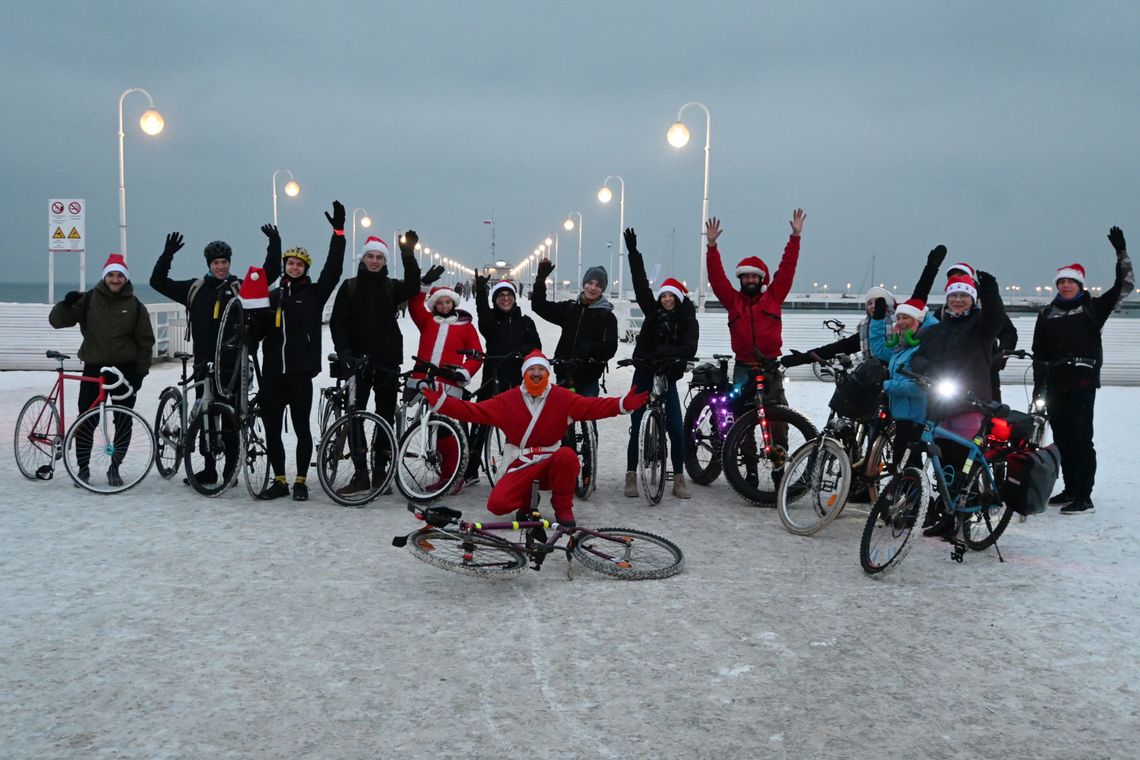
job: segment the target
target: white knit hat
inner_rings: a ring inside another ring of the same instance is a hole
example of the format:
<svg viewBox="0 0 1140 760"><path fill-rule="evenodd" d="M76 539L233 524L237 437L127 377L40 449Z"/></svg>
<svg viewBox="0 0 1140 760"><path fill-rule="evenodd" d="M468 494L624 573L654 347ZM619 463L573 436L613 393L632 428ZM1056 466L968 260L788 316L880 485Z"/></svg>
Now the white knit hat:
<svg viewBox="0 0 1140 760"><path fill-rule="evenodd" d="M491 298L492 302L496 298L498 291L504 289L508 290L517 297L517 293L514 285L509 281L503 280L494 284L491 289Z"/></svg>
<svg viewBox="0 0 1140 760"><path fill-rule="evenodd" d="M880 286L872 286L867 292L864 298L864 302L879 298L883 298L887 303L889 309L894 309L897 302L895 297L891 292Z"/></svg>

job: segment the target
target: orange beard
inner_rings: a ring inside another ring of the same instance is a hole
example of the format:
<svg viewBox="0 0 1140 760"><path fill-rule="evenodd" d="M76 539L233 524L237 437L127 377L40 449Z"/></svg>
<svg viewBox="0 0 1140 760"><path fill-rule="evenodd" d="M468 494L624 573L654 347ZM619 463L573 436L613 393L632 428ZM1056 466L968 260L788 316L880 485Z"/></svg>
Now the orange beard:
<svg viewBox="0 0 1140 760"><path fill-rule="evenodd" d="M528 374L523 376L523 385L533 398L543 394L549 383L549 373L538 383L534 383Z"/></svg>

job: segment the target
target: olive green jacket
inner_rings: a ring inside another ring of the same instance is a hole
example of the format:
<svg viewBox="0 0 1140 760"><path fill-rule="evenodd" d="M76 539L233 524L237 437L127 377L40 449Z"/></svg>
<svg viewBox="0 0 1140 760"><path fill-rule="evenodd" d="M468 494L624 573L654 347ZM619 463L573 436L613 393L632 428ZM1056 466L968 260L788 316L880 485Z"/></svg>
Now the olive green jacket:
<svg viewBox="0 0 1140 760"><path fill-rule="evenodd" d="M113 294L102 279L98 284L71 306L62 301L55 305L49 315L49 324L58 329L79 325L84 338L77 354L83 362L133 369L141 377L149 372L155 339L147 309L133 294L133 285L128 281L118 294Z"/></svg>

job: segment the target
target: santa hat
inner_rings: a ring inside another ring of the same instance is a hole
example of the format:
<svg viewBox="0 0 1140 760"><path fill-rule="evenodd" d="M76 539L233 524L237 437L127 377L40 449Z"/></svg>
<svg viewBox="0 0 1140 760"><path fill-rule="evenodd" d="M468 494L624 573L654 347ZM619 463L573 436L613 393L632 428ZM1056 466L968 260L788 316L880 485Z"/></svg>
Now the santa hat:
<svg viewBox="0 0 1140 760"><path fill-rule="evenodd" d="M864 298L864 303L880 298L885 300L889 309L895 309L897 302L895 296L884 288L879 286L874 286L868 290Z"/></svg>
<svg viewBox="0 0 1140 760"><path fill-rule="evenodd" d="M247 309L269 308L269 289L266 274L263 268L251 266L241 284L239 294L243 307Z"/></svg>
<svg viewBox="0 0 1140 760"><path fill-rule="evenodd" d="M661 296L666 293L672 293L681 301L685 300L688 294L687 288L678 280L674 278L667 278L662 283L656 294L656 298L660 300Z"/></svg>
<svg viewBox="0 0 1140 760"><path fill-rule="evenodd" d="M446 286L438 286L432 288L426 298L425 303L428 310L432 312L437 301L442 297L449 297L457 307L461 299L458 294L453 288Z"/></svg>
<svg viewBox="0 0 1140 760"><path fill-rule="evenodd" d="M550 362L541 351L536 349L529 353L524 359L522 366L522 372L524 375L529 368L536 365L545 367L549 373L552 370Z"/></svg>
<svg viewBox="0 0 1140 760"><path fill-rule="evenodd" d="M947 269L946 274L947 278L952 278L956 272L965 274L972 280L976 280L976 273L974 268L965 262L958 262Z"/></svg>
<svg viewBox="0 0 1140 760"><path fill-rule="evenodd" d="M388 245L380 238L376 236L369 236L366 240L361 250L361 257L370 252L379 252L387 258L390 252Z"/></svg>
<svg viewBox="0 0 1140 760"><path fill-rule="evenodd" d="M945 288L945 294L948 296L954 293L964 293L968 295L975 301L977 300L977 290L973 279L964 275L953 275L948 281Z"/></svg>
<svg viewBox="0 0 1140 760"><path fill-rule="evenodd" d="M130 277L125 260L121 254L115 253L111 253L108 258L104 266L102 273L102 277L106 277L110 272L120 272L129 281Z"/></svg>
<svg viewBox="0 0 1140 760"><path fill-rule="evenodd" d="M1054 282L1060 279L1065 278L1071 279L1077 281L1083 287L1085 283L1085 277L1086 275L1084 267L1078 263L1074 263L1069 265L1061 267L1057 271Z"/></svg>
<svg viewBox="0 0 1140 760"><path fill-rule="evenodd" d="M491 289L491 300L493 301L496 297L499 290L509 290L511 294L517 297L517 293L514 285L510 281L502 280L493 285Z"/></svg>
<svg viewBox="0 0 1140 760"><path fill-rule="evenodd" d="M760 275L761 279L760 291L764 292L770 279L768 267L758 256L752 256L743 259L739 262L735 270L735 275L739 277L744 274L755 274Z"/></svg>
<svg viewBox="0 0 1140 760"><path fill-rule="evenodd" d="M924 301L916 298L911 298L896 307L896 316L908 316L921 323L924 319L928 311Z"/></svg>

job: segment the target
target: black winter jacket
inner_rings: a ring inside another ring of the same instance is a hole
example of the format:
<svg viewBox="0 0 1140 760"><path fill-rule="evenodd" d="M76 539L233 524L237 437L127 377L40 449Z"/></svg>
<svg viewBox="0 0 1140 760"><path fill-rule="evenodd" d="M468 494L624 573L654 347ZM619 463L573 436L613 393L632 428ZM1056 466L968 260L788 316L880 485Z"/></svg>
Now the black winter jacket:
<svg viewBox="0 0 1140 760"><path fill-rule="evenodd" d="M389 278L386 266L376 273L368 270L362 260L358 267L357 276L344 282L337 293L330 320L330 330L335 350L339 353L347 353L357 356L368 354L374 367L398 368L404 360L403 338L397 319L398 306L420 291L420 269L414 255L402 257L405 280Z"/></svg>
<svg viewBox="0 0 1140 760"><path fill-rule="evenodd" d="M480 280L476 295L476 306L479 331L485 339L486 353L489 357L518 353L518 357L497 360L489 359L483 366L484 382L494 373L501 390L521 385L521 369L523 358L533 350L543 348L534 321L530 316L523 315L517 303L507 313L488 303L488 284Z"/></svg>
<svg viewBox="0 0 1140 760"><path fill-rule="evenodd" d="M628 256L636 302L645 316L636 341L633 357L639 359L662 358L674 358L687 361L696 357L699 335L699 327L694 306L690 298L677 299L677 305L671 310L664 309L650 288L642 256L639 251L630 250ZM683 363L668 372L669 379L676 380L684 375Z"/></svg>
<svg viewBox="0 0 1140 760"><path fill-rule="evenodd" d="M598 381L610 360L617 351L618 327L612 304L603 296L597 301L589 305L582 303L581 298L553 303L547 300L546 280L536 280L532 289L531 300L532 308L542 318L561 327L562 332L553 356L560 359L577 358L592 358L598 362L586 365L576 372L576 379L585 382ZM559 373L559 381L565 379L565 373Z"/></svg>

